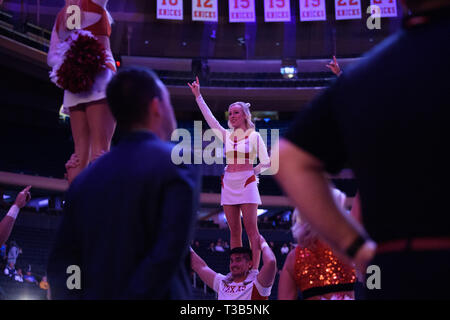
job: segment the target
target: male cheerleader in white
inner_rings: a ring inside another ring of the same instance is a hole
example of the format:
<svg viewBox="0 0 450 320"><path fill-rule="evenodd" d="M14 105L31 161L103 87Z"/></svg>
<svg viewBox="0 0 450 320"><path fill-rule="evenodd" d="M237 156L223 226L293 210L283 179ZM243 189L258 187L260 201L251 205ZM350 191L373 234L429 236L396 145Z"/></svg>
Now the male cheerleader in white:
<svg viewBox="0 0 450 320"><path fill-rule="evenodd" d="M252 269L252 252L249 248L241 247L237 247L231 250L230 255L230 274L227 276L215 272L191 249L191 262L192 268L208 286L218 293L218 300L267 300L271 293L271 289L276 275L277 269L276 259L274 254L263 237L260 235L260 244L262 255L263 265L260 271L256 269Z"/></svg>

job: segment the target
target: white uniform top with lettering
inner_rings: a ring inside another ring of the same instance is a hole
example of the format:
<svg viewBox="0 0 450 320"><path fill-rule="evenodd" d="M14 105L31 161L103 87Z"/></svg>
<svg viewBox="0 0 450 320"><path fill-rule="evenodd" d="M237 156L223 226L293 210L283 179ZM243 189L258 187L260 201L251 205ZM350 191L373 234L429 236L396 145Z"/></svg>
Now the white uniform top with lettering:
<svg viewBox="0 0 450 320"><path fill-rule="evenodd" d="M227 277L218 273L214 280L214 289L218 294L218 300L267 300L271 293L272 286L267 288L265 288L258 282L257 278L258 272L250 272L245 281L237 283L233 281L232 283L224 281Z"/></svg>

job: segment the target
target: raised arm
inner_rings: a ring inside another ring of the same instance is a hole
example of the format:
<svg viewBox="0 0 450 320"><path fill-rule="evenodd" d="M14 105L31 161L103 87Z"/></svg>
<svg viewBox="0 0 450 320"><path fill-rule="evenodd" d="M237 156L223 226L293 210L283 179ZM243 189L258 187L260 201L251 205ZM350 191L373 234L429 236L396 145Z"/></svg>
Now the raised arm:
<svg viewBox="0 0 450 320"><path fill-rule="evenodd" d="M277 265L276 258L263 236L260 235L260 244L262 255L263 265L257 277L258 281L263 287L267 288L272 286L274 282L277 270Z"/></svg>
<svg viewBox="0 0 450 320"><path fill-rule="evenodd" d="M361 206L360 201L359 191L358 191L353 201L352 208L350 212L350 215L356 220L360 223L362 224Z"/></svg>
<svg viewBox="0 0 450 320"><path fill-rule="evenodd" d="M226 129L222 127L214 116L204 100L200 92L200 85L198 77L196 77L196 81L192 83L188 83L188 87L189 86L196 99L196 101L206 121L211 129L218 130L216 134L223 142L226 136Z"/></svg>
<svg viewBox="0 0 450 320"><path fill-rule="evenodd" d="M30 190L31 186L28 186L18 194L14 203L11 207L7 214L0 222L0 247L7 241L10 235L14 225L15 221L20 210L22 208L30 201L31 197L29 190Z"/></svg>
<svg viewBox="0 0 450 320"><path fill-rule="evenodd" d="M341 67L340 67L338 62L337 61L335 56L333 56L333 61L329 61L331 62L329 63L325 66L333 72L333 73L339 77L342 73Z"/></svg>
<svg viewBox="0 0 450 320"><path fill-rule="evenodd" d="M332 61L328 64L325 66L328 68L336 75L339 76L342 74L342 71L339 65L335 56L333 56L333 61Z"/></svg>
<svg viewBox="0 0 450 320"><path fill-rule="evenodd" d="M367 239L363 246L359 248L353 260L360 271L365 272L366 263L370 261L375 253L376 245L368 236L365 230L356 221L340 211L331 195L328 179L326 179L324 165L319 159L307 152L299 148L287 140L281 139L279 148L281 161L288 159L290 161L284 161L277 174L276 178L284 190L314 229L339 253L346 257L347 251L360 236Z"/></svg>
<svg viewBox="0 0 450 320"><path fill-rule="evenodd" d="M202 258L198 256L192 248L190 248L191 258L191 266L193 270L197 273L203 282L207 284L210 288L214 290L214 281L217 274L217 273L210 268L209 267Z"/></svg>

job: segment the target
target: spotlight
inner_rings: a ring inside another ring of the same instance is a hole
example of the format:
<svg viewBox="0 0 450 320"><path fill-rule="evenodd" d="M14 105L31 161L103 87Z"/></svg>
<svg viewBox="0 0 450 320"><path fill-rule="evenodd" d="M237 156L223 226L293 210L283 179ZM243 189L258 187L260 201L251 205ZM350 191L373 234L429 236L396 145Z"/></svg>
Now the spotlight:
<svg viewBox="0 0 450 320"><path fill-rule="evenodd" d="M292 79L297 78L297 63L295 59L284 59L283 58L282 63L280 70L281 75L286 79Z"/></svg>
<svg viewBox="0 0 450 320"><path fill-rule="evenodd" d="M257 209L257 216L260 216L268 212L268 210L264 209Z"/></svg>
<svg viewBox="0 0 450 320"><path fill-rule="evenodd" d="M297 73L297 69L294 67L282 67L280 70L280 71L284 78L291 79L295 77Z"/></svg>

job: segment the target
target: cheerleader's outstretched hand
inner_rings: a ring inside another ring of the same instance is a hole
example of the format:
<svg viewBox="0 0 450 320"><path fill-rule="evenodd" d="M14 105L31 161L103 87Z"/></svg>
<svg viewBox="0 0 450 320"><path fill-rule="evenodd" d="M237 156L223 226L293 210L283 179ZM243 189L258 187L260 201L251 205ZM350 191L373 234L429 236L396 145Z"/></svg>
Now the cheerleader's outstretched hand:
<svg viewBox="0 0 450 320"><path fill-rule="evenodd" d="M336 75L339 76L342 74L342 70L341 70L338 62L335 56L333 56L333 60L328 64L325 66L328 68Z"/></svg>
<svg viewBox="0 0 450 320"><path fill-rule="evenodd" d="M198 77L196 77L196 81L191 83L188 83L188 85L190 88L195 97L196 98L197 98L201 95L200 90L200 85Z"/></svg>

